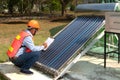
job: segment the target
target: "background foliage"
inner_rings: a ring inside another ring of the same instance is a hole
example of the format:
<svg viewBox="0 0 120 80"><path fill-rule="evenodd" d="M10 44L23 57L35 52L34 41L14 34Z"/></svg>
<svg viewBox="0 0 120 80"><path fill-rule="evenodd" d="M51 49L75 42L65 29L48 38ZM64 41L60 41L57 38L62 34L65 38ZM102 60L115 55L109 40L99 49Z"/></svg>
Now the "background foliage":
<svg viewBox="0 0 120 80"><path fill-rule="evenodd" d="M3 13L7 12L12 15L13 13L17 13L21 15L29 14L27 15L29 15L34 12L35 13L39 13L46 12L46 11L50 13L51 14L53 14L57 11L61 11L61 15L64 16L64 14L66 11L66 9L73 10L74 10L74 9L77 4L84 3L105 3L116 2L120 1L120 0L0 0L0 13Z"/></svg>

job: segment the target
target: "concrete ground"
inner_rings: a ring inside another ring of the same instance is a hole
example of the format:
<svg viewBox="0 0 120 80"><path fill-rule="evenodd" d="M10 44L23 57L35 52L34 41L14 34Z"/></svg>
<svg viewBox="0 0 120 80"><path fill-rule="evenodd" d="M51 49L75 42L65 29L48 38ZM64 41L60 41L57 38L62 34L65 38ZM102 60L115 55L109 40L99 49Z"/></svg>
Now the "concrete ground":
<svg viewBox="0 0 120 80"><path fill-rule="evenodd" d="M86 56L81 57L78 62L71 67L69 71L67 71L65 75L60 79L58 80L120 80L120 64L117 63L119 62L109 59L107 59L107 66L106 70L103 66L104 59L103 61L103 59L92 56L90 56L86 55ZM39 72L33 69L30 69L35 73L32 75L26 75L22 73L19 72L19 68L15 67L12 63L8 62L4 63L1 63L0 66L0 72L10 79L11 80L53 80L53 79L46 75L41 72Z"/></svg>
<svg viewBox="0 0 120 80"><path fill-rule="evenodd" d="M85 56L80 59L79 60L76 64L71 67L71 68L67 73L67 74L62 77L64 78L59 80L120 80L120 64L117 63L119 62L109 59L107 59L107 66L106 70L103 66L104 64L104 59L99 58L92 56Z"/></svg>

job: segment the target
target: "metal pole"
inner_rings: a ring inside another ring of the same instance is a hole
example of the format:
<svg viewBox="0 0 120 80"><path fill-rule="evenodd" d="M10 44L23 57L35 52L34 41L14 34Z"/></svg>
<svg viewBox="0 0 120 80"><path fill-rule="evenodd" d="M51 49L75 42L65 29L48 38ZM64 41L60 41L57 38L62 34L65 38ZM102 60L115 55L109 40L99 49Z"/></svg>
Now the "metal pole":
<svg viewBox="0 0 120 80"><path fill-rule="evenodd" d="M120 61L120 34L116 35L118 36L118 64Z"/></svg>
<svg viewBox="0 0 120 80"><path fill-rule="evenodd" d="M105 31L104 40L104 68L106 68L106 33Z"/></svg>

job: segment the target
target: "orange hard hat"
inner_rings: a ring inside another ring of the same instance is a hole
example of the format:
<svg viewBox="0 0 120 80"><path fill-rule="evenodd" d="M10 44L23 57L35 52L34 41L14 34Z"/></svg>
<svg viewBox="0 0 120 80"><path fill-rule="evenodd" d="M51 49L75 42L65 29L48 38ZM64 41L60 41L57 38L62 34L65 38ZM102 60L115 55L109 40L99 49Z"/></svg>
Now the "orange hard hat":
<svg viewBox="0 0 120 80"><path fill-rule="evenodd" d="M39 29L40 27L39 22L36 20L30 20L27 25L27 26L31 28L35 28Z"/></svg>

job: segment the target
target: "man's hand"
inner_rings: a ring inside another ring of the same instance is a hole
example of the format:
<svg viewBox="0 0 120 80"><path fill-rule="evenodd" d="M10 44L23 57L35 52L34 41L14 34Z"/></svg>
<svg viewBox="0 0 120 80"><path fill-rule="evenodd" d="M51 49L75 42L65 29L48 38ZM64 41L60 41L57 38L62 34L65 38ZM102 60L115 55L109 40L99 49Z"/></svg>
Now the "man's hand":
<svg viewBox="0 0 120 80"><path fill-rule="evenodd" d="M44 48L47 48L47 43L43 43Z"/></svg>

